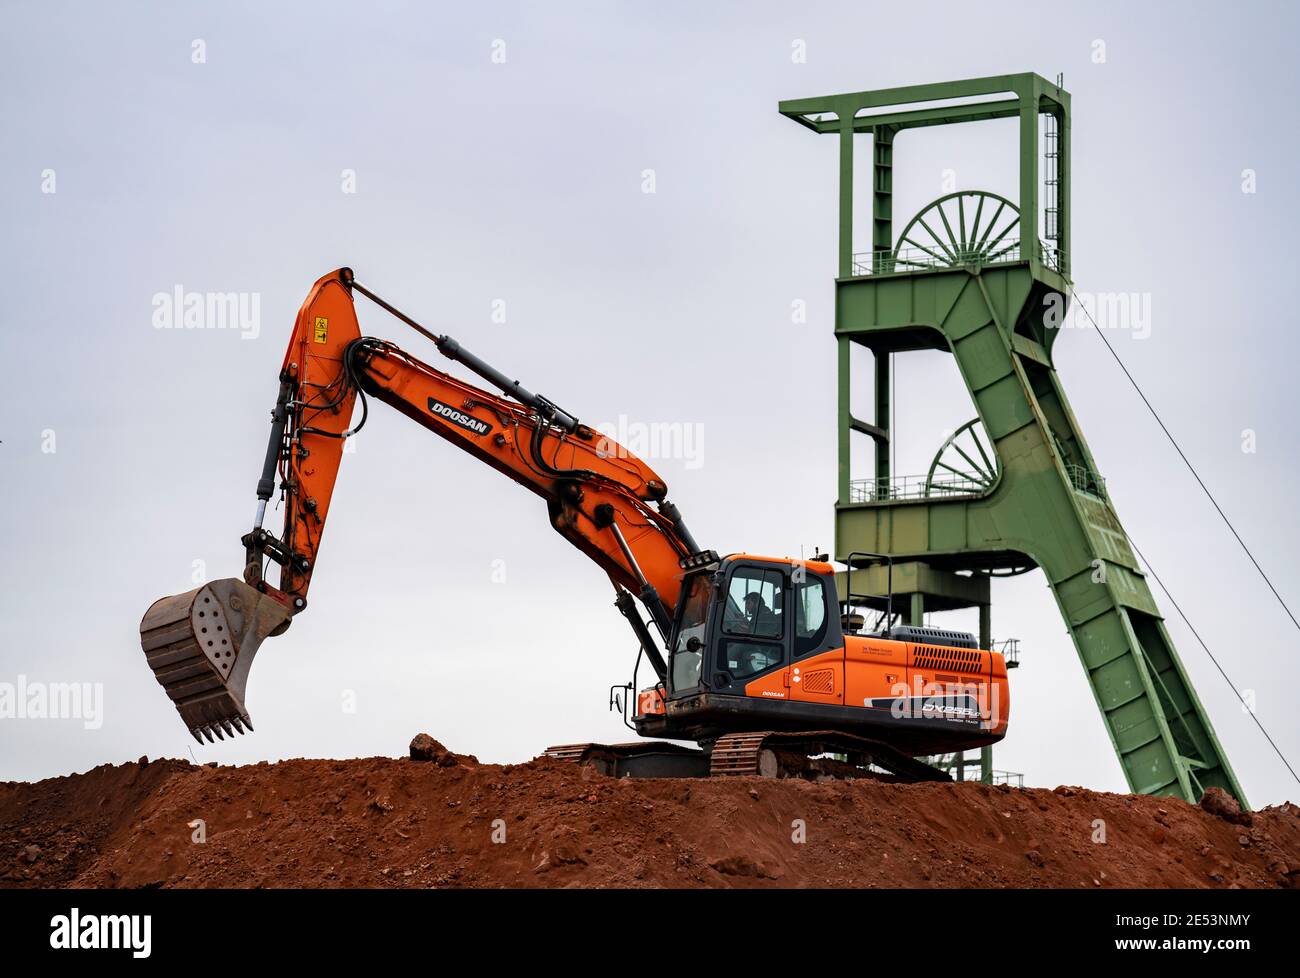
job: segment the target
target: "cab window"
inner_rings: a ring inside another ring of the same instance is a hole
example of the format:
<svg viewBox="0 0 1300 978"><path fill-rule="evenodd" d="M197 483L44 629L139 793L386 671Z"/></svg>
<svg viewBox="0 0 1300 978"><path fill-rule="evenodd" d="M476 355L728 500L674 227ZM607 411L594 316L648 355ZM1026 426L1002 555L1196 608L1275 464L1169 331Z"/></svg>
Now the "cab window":
<svg viewBox="0 0 1300 978"><path fill-rule="evenodd" d="M734 678L740 680L756 675L782 663L784 658L783 646L731 640L723 644L727 668Z"/></svg>
<svg viewBox="0 0 1300 978"><path fill-rule="evenodd" d="M728 589L723 628L728 634L747 635L759 638L781 639L782 635L782 576L779 571L743 568L733 573Z"/></svg>
<svg viewBox="0 0 1300 978"><path fill-rule="evenodd" d="M741 567L733 571L727 586L722 625L723 637L719 652L719 667L727 671L735 680L744 680L784 664L786 654L784 624L784 576L779 570Z"/></svg>
<svg viewBox="0 0 1300 978"><path fill-rule="evenodd" d="M687 647L692 636L704 643L710 588L709 575L700 573L691 578L678 627L677 637L672 650L671 674L673 690L692 688L699 684L703 652L699 649L692 652Z"/></svg>
<svg viewBox="0 0 1300 978"><path fill-rule="evenodd" d="M824 642L827 629L826 590L824 582L819 578L809 576L797 585L794 592L795 634L795 657L816 651Z"/></svg>

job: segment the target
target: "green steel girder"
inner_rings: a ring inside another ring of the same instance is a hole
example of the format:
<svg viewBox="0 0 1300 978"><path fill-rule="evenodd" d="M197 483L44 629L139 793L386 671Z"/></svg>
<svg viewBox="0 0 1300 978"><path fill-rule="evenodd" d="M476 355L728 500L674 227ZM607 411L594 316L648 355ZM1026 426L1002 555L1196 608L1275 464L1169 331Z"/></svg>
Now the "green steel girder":
<svg viewBox="0 0 1300 978"><path fill-rule="evenodd" d="M989 493L972 497L838 504L836 520L836 554L867 550L959 570L1011 565L1028 559L1043 568L1078 651L1130 787L1140 793L1175 794L1195 802L1206 787L1217 785L1242 798L1242 793L1164 627L1156 605L1097 471L1044 345L1031 338L1049 286L1032 278L1025 264L990 269L884 275L841 282L836 289L840 341L922 344L951 351L1000 463L1000 478Z"/></svg>
<svg viewBox="0 0 1300 978"><path fill-rule="evenodd" d="M937 569L926 563L905 561L888 568L878 563L854 569L851 574L855 606L866 607L882 612L886 606L885 596L891 593L896 601L910 601L912 595L919 594L924 597L925 612L933 612L987 606L990 602L990 581L986 575L961 575ZM842 571L835 574L839 594L848 596L849 576L847 572ZM906 605L900 603L897 610L904 610ZM923 624L919 619L912 624Z"/></svg>
<svg viewBox="0 0 1300 978"><path fill-rule="evenodd" d="M782 102L780 111L812 129L840 135L840 273L836 282L836 334L839 350L839 454L836 553L841 559L852 551L874 552L946 571L1009 568L1033 563L1042 568L1066 623L1127 781L1134 792L1175 795L1195 803L1209 786L1223 787L1245 804L1245 797L1179 659L1057 375L1051 354L1055 337L1044 310L1065 311L1071 291L1067 266L1043 262L1038 237L1038 116L1050 112L1059 126L1060 247L1068 257L1069 95L1036 75L1027 74ZM898 133L906 128L998 117L989 113L1021 117L1020 230L1020 259L997 264L852 275L853 135L869 130L874 137L872 251L892 250L892 148ZM999 462L998 480L986 493L961 497L851 501L849 454L851 433L865 430L877 444L876 476L889 474L889 353L918 349L946 350L953 356ZM876 356L876 416L874 425L855 420L849 411L850 349L853 342L870 348ZM1012 92L1014 105L987 101L865 116L860 111L900 104L983 96ZM913 615L924 607L925 594L913 594Z"/></svg>

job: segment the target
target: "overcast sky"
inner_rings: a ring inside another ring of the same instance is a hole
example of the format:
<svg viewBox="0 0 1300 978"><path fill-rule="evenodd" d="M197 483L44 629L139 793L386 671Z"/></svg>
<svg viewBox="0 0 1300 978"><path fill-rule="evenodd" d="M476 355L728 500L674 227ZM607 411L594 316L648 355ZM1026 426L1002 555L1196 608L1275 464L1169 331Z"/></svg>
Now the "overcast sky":
<svg viewBox="0 0 1300 978"><path fill-rule="evenodd" d="M1063 76L1074 98L1074 274L1080 292L1136 292L1149 303L1149 327L1109 336L1285 597L1299 608L1294 292L1296 15L1292 4L756 4L483 4L436 11L423 4L7 4L0 40L0 251L7 277L0 350L8 367L0 423L0 681L102 683L103 721L0 719L0 779L40 778L149 754L240 762L288 757L400 754L418 730L490 762L520 761L555 743L630 736L605 706L608 686L628 680L634 649L603 574L553 533L541 501L381 405L344 463L308 611L258 655L248 698L257 734L207 748L195 746L142 659L137 622L153 599L240 571L279 364L297 307L315 278L345 263L379 293L591 423L684 424L694 440L653 459L703 546L787 555L831 546L836 472L832 287L836 241L836 146L779 116L778 99L1024 71ZM1300 757L1298 636L1090 330L1068 330L1055 345L1057 365L1124 524L1288 756ZM1013 675L1012 727L994 762L1038 785L1125 786L1075 652L1040 572L995 585L994 634L1021 638L1023 668ZM908 134L895 157L898 220L955 185L1015 194L1013 124ZM1298 789L1158 588L1170 631L1252 804L1296 798ZM896 473L923 473L945 432L975 413L950 363L938 355L899 359ZM158 329L159 301L177 290L242 293L257 319L249 329ZM436 362L436 351L392 319L362 304L362 328Z"/></svg>

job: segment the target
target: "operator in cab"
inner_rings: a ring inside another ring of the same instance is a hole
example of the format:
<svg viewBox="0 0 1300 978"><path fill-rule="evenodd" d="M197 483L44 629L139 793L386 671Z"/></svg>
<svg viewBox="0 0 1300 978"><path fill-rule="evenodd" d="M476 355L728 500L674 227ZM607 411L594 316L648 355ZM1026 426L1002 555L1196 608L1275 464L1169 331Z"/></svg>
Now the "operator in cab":
<svg viewBox="0 0 1300 978"><path fill-rule="evenodd" d="M745 595L745 613L749 628L749 634L757 636L776 637L780 635L780 622L773 610L768 607L761 594L756 591Z"/></svg>

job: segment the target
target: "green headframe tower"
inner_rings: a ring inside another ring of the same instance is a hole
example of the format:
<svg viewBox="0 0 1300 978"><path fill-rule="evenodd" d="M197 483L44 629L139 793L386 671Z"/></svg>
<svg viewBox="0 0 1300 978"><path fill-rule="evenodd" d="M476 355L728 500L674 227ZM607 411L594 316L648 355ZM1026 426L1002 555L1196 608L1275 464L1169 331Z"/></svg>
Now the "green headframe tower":
<svg viewBox="0 0 1300 978"><path fill-rule="evenodd" d="M1134 792L1180 796L1194 803L1212 785L1246 801L1175 649L1054 368L1053 347L1072 292L1070 234L1070 96L1058 85L1030 73L783 101L779 112L816 133L839 138L839 243L835 298L835 333L838 345L838 477L835 536L836 558L871 567L864 554L886 554L894 560L895 593L908 593L914 622L926 611L979 607L983 643L989 642L989 578L1042 568L1060 609L1129 785ZM1018 119L1019 201L973 189L940 196L906 221L896 222L892 204L894 143L906 129L999 119ZM972 399L975 416L943 443L924 475L900 477L891 470L890 355L933 349L951 354ZM851 345L868 348L874 356L874 418L861 420L851 412ZM857 236L854 226L854 153L871 152L871 224ZM855 437L874 444L874 471L864 478L850 471L850 451Z"/></svg>

